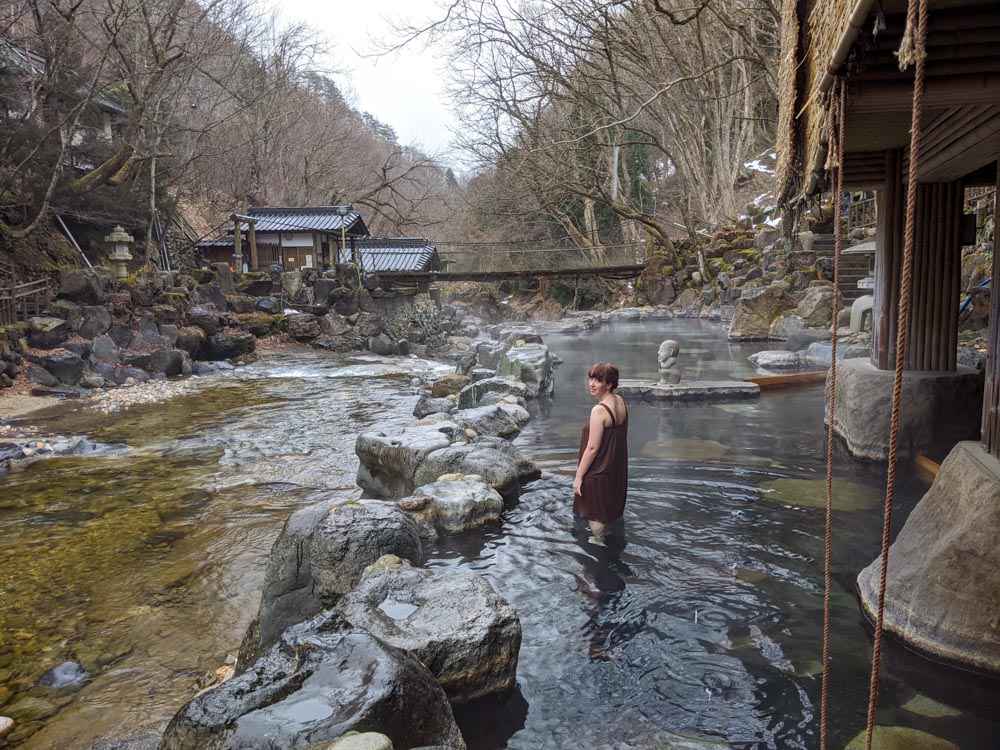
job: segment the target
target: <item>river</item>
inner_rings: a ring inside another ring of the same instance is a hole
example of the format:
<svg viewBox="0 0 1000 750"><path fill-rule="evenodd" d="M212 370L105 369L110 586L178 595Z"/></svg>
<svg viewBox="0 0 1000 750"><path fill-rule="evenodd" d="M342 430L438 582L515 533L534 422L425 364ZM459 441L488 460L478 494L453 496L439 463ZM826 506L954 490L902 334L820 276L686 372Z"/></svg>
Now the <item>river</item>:
<svg viewBox="0 0 1000 750"><path fill-rule="evenodd" d="M442 540L430 552L428 566L469 568L486 576L517 610L525 628L515 692L457 712L471 748L658 747L676 732L711 737L741 748L812 748L818 746L825 455L822 388L779 391L748 404L630 406L630 492L626 515L606 551L589 547L571 512L570 486L582 424L591 406L584 373L594 361L613 361L631 378L656 378L656 347L665 337L680 340L685 379L741 378L752 373L746 357L764 346L727 344L722 327L699 320L615 324L580 334L548 335L545 340L561 359L554 399L532 403L533 420L516 442L545 472L507 511L499 528ZM257 605L268 550L289 512L334 492L356 492L354 438L360 430L405 424L417 398L409 379L447 372L448 368L421 360L302 352L277 355L224 376L206 378L193 394L107 416L76 408L45 420L45 428L119 447L101 455L52 459L0 478L0 714L20 714L16 747L82 748L142 726L161 725L236 648ZM854 576L878 554L885 466L857 461L838 450L835 489L833 625L830 711L832 748L842 747L864 727L872 639L854 597ZM995 749L1000 730L1000 698L995 684L926 661L889 642L884 652L878 723L914 727L951 740L964 750ZM61 696L30 687L46 669L67 659L79 662L95 675L81 691ZM896 528L929 484L906 463L898 473Z"/></svg>

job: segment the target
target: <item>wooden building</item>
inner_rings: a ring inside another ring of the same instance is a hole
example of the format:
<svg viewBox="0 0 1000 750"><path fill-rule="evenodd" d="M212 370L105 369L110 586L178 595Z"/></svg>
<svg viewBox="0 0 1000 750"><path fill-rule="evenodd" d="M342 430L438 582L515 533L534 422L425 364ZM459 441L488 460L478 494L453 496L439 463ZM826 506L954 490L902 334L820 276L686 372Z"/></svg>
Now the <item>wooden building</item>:
<svg viewBox="0 0 1000 750"><path fill-rule="evenodd" d="M1000 145L1000 4L995 0L927 0L924 39L918 40L919 16L905 0L799 0L783 4L777 175L778 196L794 217L835 189L839 170L844 191L875 190L878 212L872 366L879 371L893 370L902 279L901 271L911 154L916 155L915 225L905 364L907 372L957 374L957 343L961 245L970 241L971 220L963 215L963 191L970 186L996 186ZM984 437L993 456L1000 456L1000 426L996 407L1000 394L996 364L997 324L993 321L986 392L989 403L983 414ZM915 93L918 101L917 142L910 143ZM915 86L918 66L923 80Z"/></svg>
<svg viewBox="0 0 1000 750"><path fill-rule="evenodd" d="M857 577L862 608L876 624L876 645L883 628L914 649L963 666L1000 674L1000 650L996 614L1000 601L1000 460L1000 371L997 359L1000 340L1000 302L992 304L985 374L956 362L962 244L969 244L970 218L963 213L963 192L981 185L997 189L1000 154L1000 2L991 0L793 0L784 3L780 76L777 187L791 222L826 192L875 190L877 209L872 357L868 360L845 360L837 365L831 417L833 429L857 456L886 459L888 445L898 446L897 459L931 446L948 451L937 477L889 547L893 480L888 481L882 555ZM1000 249L994 237L993 287L1000 272ZM894 412L899 416L897 442L891 439L890 416ZM878 659L872 677L872 709L877 691ZM906 340L897 359L900 329Z"/></svg>

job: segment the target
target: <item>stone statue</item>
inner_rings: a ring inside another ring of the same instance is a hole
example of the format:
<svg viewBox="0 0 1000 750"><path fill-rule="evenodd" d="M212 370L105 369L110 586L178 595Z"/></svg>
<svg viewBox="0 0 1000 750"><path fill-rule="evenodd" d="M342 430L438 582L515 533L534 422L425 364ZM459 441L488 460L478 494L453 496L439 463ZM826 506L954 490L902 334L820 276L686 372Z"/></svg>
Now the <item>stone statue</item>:
<svg viewBox="0 0 1000 750"><path fill-rule="evenodd" d="M681 369L677 366L677 359L680 347L678 342L673 340L665 340L660 345L657 356L658 363L659 377L658 385L667 385L680 384L682 373Z"/></svg>

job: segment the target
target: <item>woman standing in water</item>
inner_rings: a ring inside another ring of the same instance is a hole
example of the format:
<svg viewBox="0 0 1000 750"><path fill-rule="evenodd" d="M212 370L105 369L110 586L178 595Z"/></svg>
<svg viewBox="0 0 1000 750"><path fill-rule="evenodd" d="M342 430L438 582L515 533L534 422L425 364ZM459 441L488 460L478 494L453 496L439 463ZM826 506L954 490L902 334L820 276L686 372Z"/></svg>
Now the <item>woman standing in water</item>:
<svg viewBox="0 0 1000 750"><path fill-rule="evenodd" d="M611 364L600 363L594 365L588 372L590 394L599 401L592 409L589 420L583 429L576 476L573 484L574 496L574 513L588 520L591 533L588 543L605 547L607 526L623 516L627 490L627 444L628 410L622 398L614 393L619 381L619 370Z"/></svg>

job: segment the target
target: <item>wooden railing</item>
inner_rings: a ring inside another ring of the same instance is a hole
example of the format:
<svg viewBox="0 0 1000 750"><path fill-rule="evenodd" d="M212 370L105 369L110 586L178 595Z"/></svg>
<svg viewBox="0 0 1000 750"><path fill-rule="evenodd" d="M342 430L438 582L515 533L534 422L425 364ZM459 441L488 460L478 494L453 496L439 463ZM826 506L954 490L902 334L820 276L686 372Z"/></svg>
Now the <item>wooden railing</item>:
<svg viewBox="0 0 1000 750"><path fill-rule="evenodd" d="M875 198L868 198L850 204L848 212L848 229L874 227L877 222L877 214Z"/></svg>
<svg viewBox="0 0 1000 750"><path fill-rule="evenodd" d="M15 282L0 286L0 325L7 325L39 315L46 310L50 297L50 287L48 278L41 278L36 280L19 284Z"/></svg>

